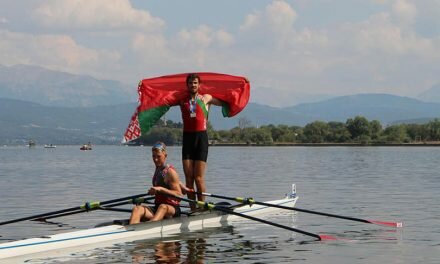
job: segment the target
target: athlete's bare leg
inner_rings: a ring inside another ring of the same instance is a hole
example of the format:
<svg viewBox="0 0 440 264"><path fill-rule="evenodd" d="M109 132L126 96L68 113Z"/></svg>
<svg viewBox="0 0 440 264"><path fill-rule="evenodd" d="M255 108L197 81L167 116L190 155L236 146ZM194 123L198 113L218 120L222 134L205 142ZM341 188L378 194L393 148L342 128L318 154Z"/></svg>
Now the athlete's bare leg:
<svg viewBox="0 0 440 264"><path fill-rule="evenodd" d="M182 161L184 173L185 175L185 181L186 187L194 190L194 181L195 183L194 174L194 161L189 159L186 159ZM195 200L195 194L191 192L188 192L187 195L189 199L194 200ZM196 205L192 203L190 203L190 207L193 212L196 208Z"/></svg>
<svg viewBox="0 0 440 264"><path fill-rule="evenodd" d="M158 221L166 218L171 218L173 217L175 213L175 209L173 206L165 204L160 204L154 216L150 221Z"/></svg>
<svg viewBox="0 0 440 264"><path fill-rule="evenodd" d="M195 162L194 160L193 174L195 183L197 188L197 192L206 192L205 176L206 162L198 160L196 160ZM205 201L205 196L201 195L197 195L198 200L201 201Z"/></svg>
<svg viewBox="0 0 440 264"><path fill-rule="evenodd" d="M141 222L139 221L145 221L150 219L153 218L153 214L151 210L147 207L140 205L138 205L133 208L132 213L130 217L129 224L136 224Z"/></svg>

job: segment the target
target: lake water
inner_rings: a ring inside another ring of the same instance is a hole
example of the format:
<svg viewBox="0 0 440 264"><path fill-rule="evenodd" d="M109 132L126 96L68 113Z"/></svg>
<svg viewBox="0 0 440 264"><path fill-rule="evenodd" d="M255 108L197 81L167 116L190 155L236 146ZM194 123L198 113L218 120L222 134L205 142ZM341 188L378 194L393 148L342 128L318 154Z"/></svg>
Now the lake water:
<svg viewBox="0 0 440 264"><path fill-rule="evenodd" d="M274 227L246 220L233 225L180 234L175 237L126 243L59 256L30 260L31 263L233 263L440 263L440 175L439 170L440 148L436 147L210 147L207 174L208 192L233 196L252 197L260 201L279 199L290 191L291 184L296 183L299 197L296 207L367 219L404 222L404 227L399 229L289 211L270 216L268 220L311 232L329 234L345 239L336 241L318 242L309 237ZM102 201L144 192L150 185L151 177L154 170L149 147L95 146L92 151L80 151L78 146L59 146L55 149L47 149L37 146L34 150L23 147L0 147L0 221L76 206L88 201L98 200ZM0 226L0 242L93 227L97 223L128 216L123 213L95 211L56 219L59 225L24 222ZM169 162L174 163L183 181L183 175L180 158L180 147L169 147Z"/></svg>

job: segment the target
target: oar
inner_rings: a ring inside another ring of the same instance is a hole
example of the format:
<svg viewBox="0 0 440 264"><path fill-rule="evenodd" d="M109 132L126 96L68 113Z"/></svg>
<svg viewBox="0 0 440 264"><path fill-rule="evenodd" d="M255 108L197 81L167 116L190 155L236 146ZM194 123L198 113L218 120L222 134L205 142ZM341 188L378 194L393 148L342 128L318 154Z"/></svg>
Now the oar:
<svg viewBox="0 0 440 264"><path fill-rule="evenodd" d="M94 208L95 211L95 209L106 210L110 210L110 208L115 211L121 211L126 212L126 209L116 210L118 209L111 208L118 206L128 204L138 204L143 203L149 200L151 200L155 198L154 196L148 196L150 197L145 197L129 199L129 200L116 203L112 204L108 204L108 205L104 207L100 206L98 208ZM80 213L84 212L88 212L87 211L86 209L79 209L81 210L77 210L65 213L57 214L39 218L36 219L32 219L32 221L45 221L48 219L56 218L71 215ZM103 205L102 202L101 205Z"/></svg>
<svg viewBox="0 0 440 264"><path fill-rule="evenodd" d="M43 218L47 216L56 215L58 215L69 212L77 211L77 213L85 212L91 210L100 209L98 208L102 205L106 205L111 204L125 200L131 200L139 198L147 195L146 193L142 193L142 194L133 195L125 197L109 200L101 202L97 201L91 202L87 202L82 205L65 209L34 215L7 221L1 222L0 221L0 225L4 225L23 221L36 219Z"/></svg>
<svg viewBox="0 0 440 264"><path fill-rule="evenodd" d="M291 227L272 222L244 214L236 212L229 208L217 205L202 201L197 201L181 197L170 195L166 195L189 203L193 203L204 208L211 210L215 210L220 211L225 213L242 217L248 219L263 223L274 226L291 231L303 234L304 235L313 237L320 241L329 240L336 240L338 239L330 235L318 234L312 233Z"/></svg>
<svg viewBox="0 0 440 264"><path fill-rule="evenodd" d="M196 194L218 198L222 199L233 200L245 204L256 204L270 207L274 207L283 209L296 211L325 216L330 217L337 218L354 221L365 223L381 225L395 227L403 227L403 222L390 222L373 220L369 220L358 218L321 212L298 208L296 207L290 207L262 202L258 202L251 198L235 197L231 197L202 192L202 193L197 192L193 190L188 191Z"/></svg>

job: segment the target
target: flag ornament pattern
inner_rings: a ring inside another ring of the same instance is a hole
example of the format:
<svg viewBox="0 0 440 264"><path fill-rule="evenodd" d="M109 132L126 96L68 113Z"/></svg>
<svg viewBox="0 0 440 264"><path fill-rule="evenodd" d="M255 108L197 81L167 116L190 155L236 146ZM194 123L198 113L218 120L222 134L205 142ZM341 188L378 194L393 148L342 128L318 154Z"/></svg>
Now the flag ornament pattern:
<svg viewBox="0 0 440 264"><path fill-rule="evenodd" d="M132 117L130 121L129 125L124 135L124 140L129 141L137 138L141 136L141 134L138 117L137 118L137 114L139 113L135 112Z"/></svg>
<svg viewBox="0 0 440 264"><path fill-rule="evenodd" d="M189 93L187 89L186 82L187 73L150 78L142 80L138 86L138 105L136 110L132 117L124 135L123 143L129 142L138 138L143 135L147 134L148 132L165 113L173 106L179 105L183 100L189 97ZM202 72L197 74L200 76L201 82L199 94L210 94L223 102L222 113L224 117L233 117L242 111L248 103L250 95L250 84L247 78L243 77L217 73Z"/></svg>

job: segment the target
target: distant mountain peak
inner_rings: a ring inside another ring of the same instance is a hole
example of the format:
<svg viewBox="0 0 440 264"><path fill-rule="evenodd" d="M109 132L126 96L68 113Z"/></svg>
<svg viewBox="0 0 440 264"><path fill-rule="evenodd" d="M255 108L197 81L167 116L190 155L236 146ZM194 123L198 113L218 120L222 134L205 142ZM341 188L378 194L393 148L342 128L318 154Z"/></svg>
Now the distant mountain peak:
<svg viewBox="0 0 440 264"><path fill-rule="evenodd" d="M19 64L10 67L4 66L0 67L0 97L18 99L32 101L49 106L67 106L71 107L107 105L124 103L136 101L136 89L117 81L109 80L99 80L91 76L85 75L78 75L65 72L50 70L39 66Z"/></svg>
<svg viewBox="0 0 440 264"><path fill-rule="evenodd" d="M433 85L431 88L419 94L418 97L420 99L427 102L440 102L440 83Z"/></svg>
<svg viewBox="0 0 440 264"><path fill-rule="evenodd" d="M302 104L287 108L288 112L307 115L317 120L330 121L344 121L349 118L359 115L363 116L371 120L379 120L385 124L398 120L421 118L428 118L440 116L440 103L427 103L413 98L388 94L357 94L337 97L315 103Z"/></svg>

